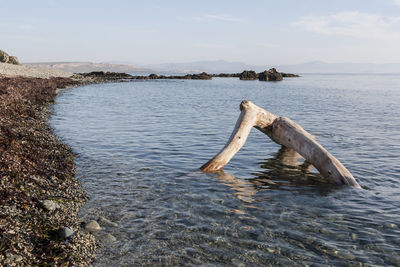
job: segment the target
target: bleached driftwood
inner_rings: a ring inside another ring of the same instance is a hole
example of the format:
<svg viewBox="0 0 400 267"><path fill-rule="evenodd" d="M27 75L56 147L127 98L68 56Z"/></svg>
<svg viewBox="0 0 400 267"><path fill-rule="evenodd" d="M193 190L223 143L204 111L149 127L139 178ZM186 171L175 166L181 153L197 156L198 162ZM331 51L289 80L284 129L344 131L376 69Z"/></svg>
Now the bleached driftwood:
<svg viewBox="0 0 400 267"><path fill-rule="evenodd" d="M285 117L279 117L257 106L249 101L242 101L240 108L241 112L229 140L222 150L213 158L201 167L200 169L207 172L213 172L221 170L244 145L250 132L253 127L268 135L273 141L286 147L291 148L298 152L301 156L314 166L325 178L337 184L346 184L357 188L361 188L352 175L339 161L317 142L313 136L303 129L300 125Z"/></svg>

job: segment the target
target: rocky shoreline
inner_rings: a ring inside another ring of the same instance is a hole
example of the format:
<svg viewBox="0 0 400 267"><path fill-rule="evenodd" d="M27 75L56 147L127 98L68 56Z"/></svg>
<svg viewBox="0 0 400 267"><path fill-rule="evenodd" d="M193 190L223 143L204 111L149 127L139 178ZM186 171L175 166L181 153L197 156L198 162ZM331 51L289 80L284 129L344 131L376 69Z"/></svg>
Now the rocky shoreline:
<svg viewBox="0 0 400 267"><path fill-rule="evenodd" d="M57 89L82 85L80 81L62 77L48 79L19 77L0 77L0 135L0 266L40 265L63 266L80 266L89 265L95 256L96 242L94 236L88 232L83 230L77 215L80 207L87 199L87 195L79 183L74 178L75 169L74 156L69 147L59 141L54 135L47 121L51 111L49 106L54 100Z"/></svg>

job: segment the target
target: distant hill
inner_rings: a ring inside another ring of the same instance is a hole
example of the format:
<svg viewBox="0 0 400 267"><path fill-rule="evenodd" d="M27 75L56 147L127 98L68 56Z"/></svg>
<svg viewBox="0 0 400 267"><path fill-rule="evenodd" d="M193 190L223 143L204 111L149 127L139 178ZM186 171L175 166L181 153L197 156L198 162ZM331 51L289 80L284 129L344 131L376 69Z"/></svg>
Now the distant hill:
<svg viewBox="0 0 400 267"><path fill-rule="evenodd" d="M25 63L25 65L30 66L38 67L55 69L70 72L76 73L81 72L103 71L120 72L132 73L139 72L149 72L150 70L148 69L136 67L132 65L126 64L99 63L85 62L43 62L41 63Z"/></svg>
<svg viewBox="0 0 400 267"><path fill-rule="evenodd" d="M214 73L234 73L241 72L244 70L252 70L259 72L275 67L278 71L292 73L400 73L400 63L386 64L356 63L328 63L320 61L317 61L293 65L272 65L267 63L263 66L259 65L250 65L240 62L232 62L221 60L215 61L201 61L181 63L170 63L147 65L142 66L158 72L188 73L197 73L201 72Z"/></svg>
<svg viewBox="0 0 400 267"><path fill-rule="evenodd" d="M400 73L400 63L384 64L360 63L328 63L320 61L315 61L306 63L294 65L285 65L277 66L278 70L284 72L307 73L372 73Z"/></svg>
<svg viewBox="0 0 400 267"><path fill-rule="evenodd" d="M254 67L241 62L232 62L221 60L217 60L215 61L200 61L181 63L166 63L160 64L144 65L143 67L149 68L154 70L158 72L183 73L198 73L203 72L219 74L220 73L234 73L241 72L244 70L251 69Z"/></svg>

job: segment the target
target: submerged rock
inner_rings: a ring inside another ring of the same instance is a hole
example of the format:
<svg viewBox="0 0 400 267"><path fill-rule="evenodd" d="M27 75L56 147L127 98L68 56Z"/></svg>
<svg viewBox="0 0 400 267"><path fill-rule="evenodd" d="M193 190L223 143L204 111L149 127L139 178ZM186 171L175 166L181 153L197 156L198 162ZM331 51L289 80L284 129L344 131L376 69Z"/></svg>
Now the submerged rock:
<svg viewBox="0 0 400 267"><path fill-rule="evenodd" d="M117 241L117 238L112 235L108 233L102 238L102 242L106 244L112 243Z"/></svg>
<svg viewBox="0 0 400 267"><path fill-rule="evenodd" d="M94 220L90 221L87 225L86 223L85 230L91 232L100 231L101 229L100 225L95 221Z"/></svg>
<svg viewBox="0 0 400 267"><path fill-rule="evenodd" d="M114 222L113 222L108 219L104 217L100 217L99 220L100 224L102 225L114 227L118 227L118 224Z"/></svg>

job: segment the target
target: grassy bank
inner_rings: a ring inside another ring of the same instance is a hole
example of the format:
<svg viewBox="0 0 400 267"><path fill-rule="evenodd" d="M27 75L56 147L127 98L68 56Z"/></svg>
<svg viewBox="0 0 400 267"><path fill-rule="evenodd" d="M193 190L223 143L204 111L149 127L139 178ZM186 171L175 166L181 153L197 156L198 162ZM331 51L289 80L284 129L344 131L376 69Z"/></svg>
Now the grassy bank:
<svg viewBox="0 0 400 267"><path fill-rule="evenodd" d="M32 78L0 78L0 265L87 265L94 256L95 244L94 237L80 229L80 223L76 216L80 206L88 198L74 177L75 166L73 154L69 148L55 137L47 122L50 113L49 104L53 103L56 93L56 89L79 85L80 82L67 78L52 78L48 79ZM65 226L73 230L75 234L67 238L63 238L58 231ZM43 204L43 200L49 200L58 205L56 209L46 209Z"/></svg>

